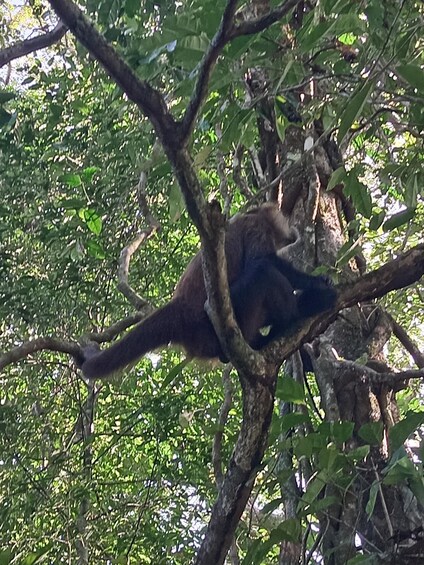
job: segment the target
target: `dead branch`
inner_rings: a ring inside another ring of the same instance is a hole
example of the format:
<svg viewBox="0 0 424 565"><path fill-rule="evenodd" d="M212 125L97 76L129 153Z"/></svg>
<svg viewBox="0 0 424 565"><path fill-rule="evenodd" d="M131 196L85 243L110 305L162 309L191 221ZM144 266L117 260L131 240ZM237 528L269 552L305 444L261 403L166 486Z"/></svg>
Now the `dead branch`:
<svg viewBox="0 0 424 565"><path fill-rule="evenodd" d="M130 261L132 256L145 241L155 234L156 228L152 226L145 229L134 238L133 241L123 248L120 254L118 270L118 279L117 288L137 311L148 306L148 302L140 296L138 294L131 286L128 281L129 269Z"/></svg>
<svg viewBox="0 0 424 565"><path fill-rule="evenodd" d="M370 367L361 364L354 361L337 359L333 361L334 369L332 379L345 378L347 374L349 379L357 379L366 384L378 385L383 384L394 386L410 379L420 379L424 378L424 369L414 370L408 370L396 372L395 371L379 372Z"/></svg>
<svg viewBox="0 0 424 565"><path fill-rule="evenodd" d="M118 279L117 288L127 299L136 310L144 310L149 308L148 302L140 296L130 285L128 281L130 261L132 256L138 249L145 242L156 233L160 226L151 213L147 201L145 191L147 180L147 175L144 169L140 174L140 178L137 187L137 197L143 214L150 225L138 234L131 243L124 247L120 254L118 272Z"/></svg>
<svg viewBox="0 0 424 565"><path fill-rule="evenodd" d="M17 42L15 44L0 50L0 68L13 60L29 54L33 52L47 47L59 41L64 36L67 31L65 24L60 21L59 22L52 31L49 31L36 37Z"/></svg>
<svg viewBox="0 0 424 565"><path fill-rule="evenodd" d="M394 334L399 341L412 357L416 365L420 368L424 368L424 355L410 337L405 330L390 314L386 313L391 323Z"/></svg>

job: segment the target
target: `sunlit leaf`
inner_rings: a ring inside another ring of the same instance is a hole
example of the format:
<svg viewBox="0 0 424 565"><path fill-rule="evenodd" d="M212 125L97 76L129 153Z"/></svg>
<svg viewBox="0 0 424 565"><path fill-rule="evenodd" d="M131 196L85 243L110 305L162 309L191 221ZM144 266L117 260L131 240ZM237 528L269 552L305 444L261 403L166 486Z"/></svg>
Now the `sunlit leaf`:
<svg viewBox="0 0 424 565"><path fill-rule="evenodd" d="M369 96L374 87L374 83L371 81L367 81L357 92L353 94L348 103L345 107L341 115L340 123L337 138L340 144L351 127L361 114Z"/></svg>

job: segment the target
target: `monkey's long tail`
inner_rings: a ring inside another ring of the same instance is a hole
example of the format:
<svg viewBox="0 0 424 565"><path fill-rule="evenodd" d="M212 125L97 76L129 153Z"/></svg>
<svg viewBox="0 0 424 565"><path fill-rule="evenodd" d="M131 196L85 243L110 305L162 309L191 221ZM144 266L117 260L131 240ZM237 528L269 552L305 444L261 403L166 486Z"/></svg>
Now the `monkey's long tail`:
<svg viewBox="0 0 424 565"><path fill-rule="evenodd" d="M168 304L154 312L134 328L120 340L107 349L99 352L86 351L86 359L82 364L82 370L85 376L92 379L106 377L133 363L148 352L165 345L176 339L178 330L181 324L181 307L175 300L171 300Z"/></svg>

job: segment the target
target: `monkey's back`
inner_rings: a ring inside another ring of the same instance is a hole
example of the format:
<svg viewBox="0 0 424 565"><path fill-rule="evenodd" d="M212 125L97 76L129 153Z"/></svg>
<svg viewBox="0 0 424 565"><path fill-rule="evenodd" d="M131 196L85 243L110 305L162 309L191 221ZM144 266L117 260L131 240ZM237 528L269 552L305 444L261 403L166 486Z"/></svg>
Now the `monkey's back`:
<svg viewBox="0 0 424 565"><path fill-rule="evenodd" d="M290 230L285 219L275 204L268 203L243 214L238 214L231 219L227 226L225 245L228 279L230 285L240 277L247 260L263 257L276 252L278 248L286 245L290 240ZM190 309L199 312L204 312L204 305L207 298L203 275L201 251L199 251L187 267L174 291L174 299L181 299L186 304L190 304Z"/></svg>

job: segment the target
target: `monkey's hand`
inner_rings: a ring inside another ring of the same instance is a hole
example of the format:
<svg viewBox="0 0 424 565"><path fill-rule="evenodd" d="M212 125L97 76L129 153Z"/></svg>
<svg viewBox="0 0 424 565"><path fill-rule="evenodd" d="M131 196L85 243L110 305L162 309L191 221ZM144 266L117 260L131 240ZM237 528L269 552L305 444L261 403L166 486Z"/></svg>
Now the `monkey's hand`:
<svg viewBox="0 0 424 565"><path fill-rule="evenodd" d="M75 362L78 368L83 370L84 368L83 366L86 361L92 358L98 354L100 350L100 348L98 344L94 342L90 342L90 343L81 347L80 352L77 356L74 356Z"/></svg>
<svg viewBox="0 0 424 565"><path fill-rule="evenodd" d="M315 277L316 285L314 284L311 286L315 286L321 288L332 288L334 287L334 283L330 276L326 275L319 275Z"/></svg>

